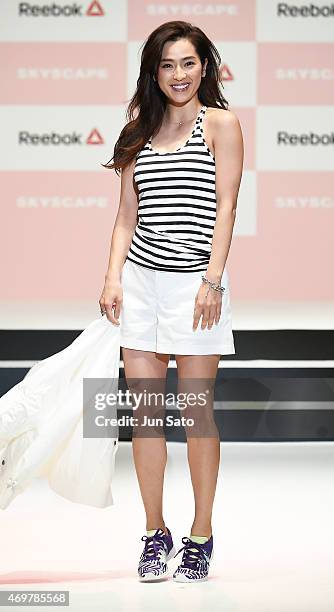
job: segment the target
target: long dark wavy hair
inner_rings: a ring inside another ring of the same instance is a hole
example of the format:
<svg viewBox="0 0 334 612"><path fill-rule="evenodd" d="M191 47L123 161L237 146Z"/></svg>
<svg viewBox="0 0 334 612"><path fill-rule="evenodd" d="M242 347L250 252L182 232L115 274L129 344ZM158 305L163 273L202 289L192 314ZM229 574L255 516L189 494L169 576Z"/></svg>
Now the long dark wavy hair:
<svg viewBox="0 0 334 612"><path fill-rule="evenodd" d="M162 24L152 32L144 43L141 58L140 72L137 81L137 88L127 107L126 114L127 123L123 128L115 145L113 157L107 164L100 164L104 167L115 170L116 174L120 175L120 169L125 168L145 145L151 136L157 134L161 126L167 102L167 98L153 77L157 78L157 73L164 45L168 41L175 41L186 37L193 45L203 66L206 58L208 58L205 77L201 81L198 93L198 98L202 105L228 110L228 103L220 91L219 84L223 87L219 72L221 58L217 49L201 29L186 21L170 21Z"/></svg>

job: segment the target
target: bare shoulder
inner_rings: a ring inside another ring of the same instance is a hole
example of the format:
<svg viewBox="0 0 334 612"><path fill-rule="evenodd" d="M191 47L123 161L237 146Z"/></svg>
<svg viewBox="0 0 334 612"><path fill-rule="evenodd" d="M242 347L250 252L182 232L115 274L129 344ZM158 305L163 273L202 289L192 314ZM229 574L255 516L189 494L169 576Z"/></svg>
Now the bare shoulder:
<svg viewBox="0 0 334 612"><path fill-rule="evenodd" d="M232 147L242 150L243 148L243 139L242 132L239 120L236 114L232 111L219 108L208 107L208 122L210 122L210 132L212 135L212 144L216 153L219 149L223 151L228 145L229 149Z"/></svg>
<svg viewBox="0 0 334 612"><path fill-rule="evenodd" d="M218 128L223 126L226 127L230 126L232 129L236 127L240 127L239 120L237 116L233 111L220 108L212 107L208 107L208 120L212 126Z"/></svg>

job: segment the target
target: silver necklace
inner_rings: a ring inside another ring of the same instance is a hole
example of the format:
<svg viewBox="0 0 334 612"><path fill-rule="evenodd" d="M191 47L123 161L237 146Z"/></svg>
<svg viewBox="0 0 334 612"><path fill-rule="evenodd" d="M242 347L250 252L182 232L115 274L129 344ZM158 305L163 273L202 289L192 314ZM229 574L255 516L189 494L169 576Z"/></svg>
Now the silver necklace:
<svg viewBox="0 0 334 612"><path fill-rule="evenodd" d="M183 121L177 122L171 122L165 127L168 127L170 125L178 125L180 126L187 122L192 121L197 117L198 113L197 112L196 116L191 119Z"/></svg>

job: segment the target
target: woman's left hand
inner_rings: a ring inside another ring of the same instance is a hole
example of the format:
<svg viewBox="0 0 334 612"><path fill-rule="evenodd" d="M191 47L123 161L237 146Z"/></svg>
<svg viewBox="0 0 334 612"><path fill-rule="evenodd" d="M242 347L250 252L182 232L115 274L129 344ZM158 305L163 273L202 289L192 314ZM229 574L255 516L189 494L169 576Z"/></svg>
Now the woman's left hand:
<svg viewBox="0 0 334 612"><path fill-rule="evenodd" d="M221 313L222 303L222 295L220 291L217 291L209 287L207 283L202 282L195 299L193 326L193 330L196 331L201 315L202 319L201 329L205 329L206 325L210 330L214 322L218 324Z"/></svg>

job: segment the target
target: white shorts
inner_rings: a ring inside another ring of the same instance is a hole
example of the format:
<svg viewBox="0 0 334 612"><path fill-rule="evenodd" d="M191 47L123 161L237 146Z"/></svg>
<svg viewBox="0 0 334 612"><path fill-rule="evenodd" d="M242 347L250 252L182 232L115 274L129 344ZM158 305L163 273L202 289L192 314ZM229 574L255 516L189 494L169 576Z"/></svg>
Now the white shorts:
<svg viewBox="0 0 334 612"><path fill-rule="evenodd" d="M222 305L221 314L218 324L213 323L212 328L201 329L202 316L195 331L193 328L193 321L195 301L195 297L202 282L201 277L205 272L201 271L193 272L170 272L154 270L146 268L126 259L122 270L121 281L123 292L123 301L120 313L120 347L177 355L235 354L231 314L229 285L227 269L225 268L222 276L221 283L226 289L222 297Z"/></svg>

